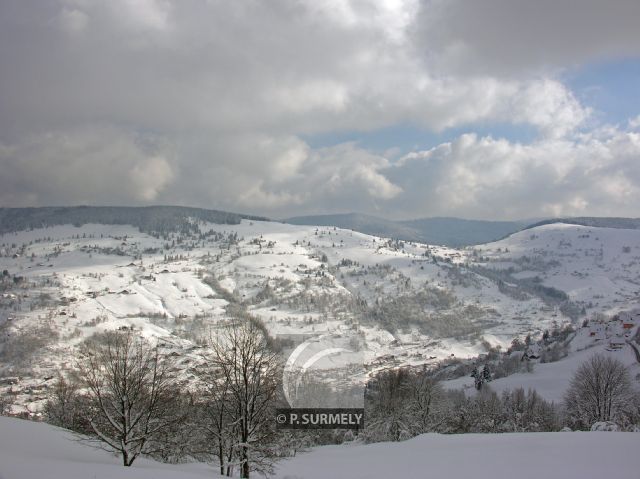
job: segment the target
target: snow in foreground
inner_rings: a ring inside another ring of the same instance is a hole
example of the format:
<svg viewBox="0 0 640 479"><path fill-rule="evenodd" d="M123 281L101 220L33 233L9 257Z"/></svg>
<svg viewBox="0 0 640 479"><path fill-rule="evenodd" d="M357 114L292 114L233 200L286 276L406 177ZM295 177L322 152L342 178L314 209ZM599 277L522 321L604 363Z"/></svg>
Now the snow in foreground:
<svg viewBox="0 0 640 479"><path fill-rule="evenodd" d="M425 434L404 442L346 446L325 446L282 463L276 477L283 479L318 479L322 478L377 479L411 478L484 479L515 478L522 479L561 478L566 479L589 478L626 479L640 477L640 433L579 432L551 433L478 434L452 435Z"/></svg>
<svg viewBox="0 0 640 479"><path fill-rule="evenodd" d="M320 447L279 464L276 477L281 479L350 478L388 479L402 477L464 478L489 479L517 477L521 479L549 477L576 478L637 478L640 470L640 433L575 432L571 433L555 433L439 435L426 434L405 442ZM218 476L213 468L201 464L167 465L139 458L130 469L122 467L117 457L77 442L72 435L60 429L45 424L0 417L0 479L79 479L83 478L188 479Z"/></svg>
<svg viewBox="0 0 640 479"><path fill-rule="evenodd" d="M122 478L133 479L192 479L216 476L211 467L199 464L177 465L168 465L145 459L137 459L132 467L126 468L122 466L119 458L105 451L79 443L73 435L62 429L45 424L12 418L0 417L0 479L118 479Z"/></svg>

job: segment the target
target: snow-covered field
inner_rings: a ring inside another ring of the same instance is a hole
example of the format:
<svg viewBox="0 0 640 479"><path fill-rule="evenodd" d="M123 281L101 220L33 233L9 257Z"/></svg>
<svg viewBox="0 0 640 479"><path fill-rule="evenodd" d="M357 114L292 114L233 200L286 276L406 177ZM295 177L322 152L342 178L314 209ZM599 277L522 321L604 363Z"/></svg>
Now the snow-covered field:
<svg viewBox="0 0 640 479"><path fill-rule="evenodd" d="M640 433L574 432L570 433L553 433L438 435L429 433L401 443L355 444L319 447L278 464L275 478L283 479L393 479L401 477L417 478L426 477L458 479L489 479L517 477L523 479L557 478L570 479L598 478L627 479L638 477L640 469ZM139 458L130 469L121 466L117 457L79 442L66 431L44 424L9 418L0 417L0 477L4 479L109 479L113 478L142 479L162 478L183 479L218 477L214 468L201 464L167 465Z"/></svg>
<svg viewBox="0 0 640 479"><path fill-rule="evenodd" d="M110 453L79 442L77 437L65 430L45 424L12 418L0 417L0 478L5 479L135 479L191 479L216 476L215 472L209 467L203 464L193 464L173 466L142 458L137 460L132 467L126 468L122 465L119 458Z"/></svg>
<svg viewBox="0 0 640 479"><path fill-rule="evenodd" d="M0 271L7 270L0 302L0 325L5 345L21 339L25 346L0 360L0 378L12 377L0 385L14 400L13 413L39 411L53 375L73 367L76 345L96 331L133 326L149 338L158 338L187 355L197 347L196 340L228 319L227 308L232 301L263 320L272 335L322 334L359 344L368 375L381 368L428 364L451 357L471 358L486 351L486 345L508 347L514 337L539 336L541 332L573 321L553 296L540 295L538 285L556 288L552 294L566 293L573 310L582 313L576 324L599 313L608 315L638 307L640 285L640 231L551 224L520 232L498 242L465 249L392 241L347 230L244 220L240 225L200 224L200 233L189 236L174 233L152 236L133 227L108 225L60 226L0 235ZM546 365L538 365L535 386L544 391ZM521 377L524 388L533 387L532 376ZM13 284L16 275L24 280Z"/></svg>
<svg viewBox="0 0 640 479"><path fill-rule="evenodd" d="M444 435L430 434L422 435L404 442L346 446L329 446L317 448L309 454L304 454L282 463L276 477L283 479L323 479L327 478L370 479L419 478L482 479L499 479L506 478L533 479L549 478L578 479L592 478L625 479L636 478L640 469L640 459L636 453L640 445L640 433L575 433L532 433Z"/></svg>

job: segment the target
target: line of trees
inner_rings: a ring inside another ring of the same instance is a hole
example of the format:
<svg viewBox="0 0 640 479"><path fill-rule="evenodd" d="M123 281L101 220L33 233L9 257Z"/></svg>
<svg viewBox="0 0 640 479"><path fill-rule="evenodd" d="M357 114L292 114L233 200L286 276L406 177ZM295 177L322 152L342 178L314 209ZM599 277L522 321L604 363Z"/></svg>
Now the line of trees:
<svg viewBox="0 0 640 479"><path fill-rule="evenodd" d="M67 379L60 377L45 408L46 417L50 423L84 434L101 447L119 453L124 466L130 466L142 453L171 463L187 460L217 461L220 467L220 473L230 476L238 469L242 478L249 478L252 471L270 473L277 450L272 413L277 396L281 372L279 359L263 329L253 321L236 321L212 338L196 369L198 382L186 384L174 356L165 352L160 344L153 345L131 330L105 332L93 336L81 346L75 373Z"/></svg>
<svg viewBox="0 0 640 479"><path fill-rule="evenodd" d="M534 391L525 392L522 388L497 394L486 385L474 395L468 397L463 390L445 390L440 383L422 373L399 369L385 372L379 375L366 394L366 417L365 440L371 442L404 440L427 432L450 433L482 433L555 431L561 428L560 416L558 408L542 398Z"/></svg>
<svg viewBox="0 0 640 479"><path fill-rule="evenodd" d="M124 466L130 466L142 453L169 462L196 460L218 464L220 475L249 477L252 472L271 474L275 460L310 445L349 440L348 435L275 430L274 410L280 389L282 366L273 344L261 324L242 317L211 337L196 366L188 364L188 372L195 375L186 383L184 367L176 363L174 354L166 354L161 345L151 344L131 330L115 331L97 334L82 345L75 374L57 381L45 410L49 422L84 434L105 448L119 453ZM640 425L640 398L632 386L628 371L622 363L608 356L595 354L579 368L571 381L563 404L549 403L533 390L516 389L495 393L487 382L491 375L488 370L476 371L484 385L470 396L461 390L446 390L437 377L426 370L398 369L381 372L368 383L365 393L365 429L358 434L367 442L404 440L422 433L480 433L556 431L565 428L588 430L596 423L611 421L627 431Z"/></svg>
<svg viewBox="0 0 640 479"><path fill-rule="evenodd" d="M628 370L620 361L602 354L595 354L579 367L570 383L562 405L544 400L535 390L514 389L496 393L486 383L478 389L476 393L469 395L461 390L445 390L435 377L430 377L428 372L403 369L385 371L377 375L369 384L365 395L366 415L365 440L372 442L402 440L424 433L432 432L445 433L481 433L558 431L564 427L574 430L590 430L595 423L610 422L621 430L634 430L640 426L640 395L633 388ZM475 377L486 378L484 370L476 372Z"/></svg>

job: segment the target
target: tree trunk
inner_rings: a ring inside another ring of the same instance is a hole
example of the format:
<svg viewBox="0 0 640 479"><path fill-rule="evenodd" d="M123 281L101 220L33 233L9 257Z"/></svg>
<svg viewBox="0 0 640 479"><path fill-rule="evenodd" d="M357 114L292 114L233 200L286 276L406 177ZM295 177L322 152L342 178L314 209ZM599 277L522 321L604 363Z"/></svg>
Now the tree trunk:
<svg viewBox="0 0 640 479"><path fill-rule="evenodd" d="M219 451L220 471L220 475L224 477L224 454L222 442L220 439L218 443L219 447Z"/></svg>
<svg viewBox="0 0 640 479"><path fill-rule="evenodd" d="M242 461L241 478L246 479L250 478L250 471L248 453L248 448L245 444L242 447Z"/></svg>

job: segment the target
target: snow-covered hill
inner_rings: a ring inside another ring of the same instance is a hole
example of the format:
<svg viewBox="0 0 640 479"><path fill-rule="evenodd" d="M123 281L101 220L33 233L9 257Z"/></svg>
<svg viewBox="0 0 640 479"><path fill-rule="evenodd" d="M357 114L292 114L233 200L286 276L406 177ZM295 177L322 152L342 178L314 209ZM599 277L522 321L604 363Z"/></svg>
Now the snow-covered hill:
<svg viewBox="0 0 640 479"><path fill-rule="evenodd" d="M218 476L213 468L200 464L168 465L144 458L140 458L130 467L125 468L121 463L121 459L113 454L81 442L77 436L63 429L45 424L13 418L0 417L0 477L8 479L79 479L83 478L104 479L134 478L139 479L191 479Z"/></svg>
<svg viewBox="0 0 640 479"><path fill-rule="evenodd" d="M464 479L472 477L478 479L490 479L516 477L524 479L557 478L575 479L590 478L626 479L637 477L640 464L636 452L640 444L640 434L633 433L580 432L564 433L546 433L476 434L449 435L425 434L403 442L364 445L330 446L320 447L307 454L300 455L281 464L276 477L284 479L348 478L387 479L402 477L420 478L424 477Z"/></svg>
<svg viewBox="0 0 640 479"><path fill-rule="evenodd" d="M640 301L640 230L589 227L556 223L518 232L501 241L478 247L488 257L494 267L511 268L516 270L514 277L520 279L538 277L544 285L556 288L567 293L572 300L585 303L592 310L610 312Z"/></svg>
<svg viewBox="0 0 640 479"><path fill-rule="evenodd" d="M445 477L453 479L511 477L538 479L542 477L627 479L637 476L640 460L636 452L640 446L640 433L573 432L567 433L481 434L451 435L426 434L401 443L383 443L368 445L353 444L319 447L278 464L275 477L284 479L345 478L389 479L399 477ZM141 458L128 468L123 467L116 456L82 443L67 431L44 424L0 416L0 477L11 479L27 479L134 478L138 479L155 478L190 479L218 476L214 468L201 464L168 465Z"/></svg>
<svg viewBox="0 0 640 479"><path fill-rule="evenodd" d="M38 412L54 374L73 367L75 347L93 332L131 326L179 351L185 364L197 349L198 340L225 322L233 311L242 310L261 318L273 336L324 334L341 339L362 352L365 373L392 366L432 364L447 357L474 357L492 346L507 347L515 336L540 335L544 331L599 314L609 315L637 307L640 287L640 231L551 224L527 230L495 243L463 249L395 241L331 227L300 226L247 220L232 226L193 220L194 227L180 233L146 234L131 226L88 224L78 227L66 225L0 235L1 296L0 301L0 389L11 394L14 412Z"/></svg>

